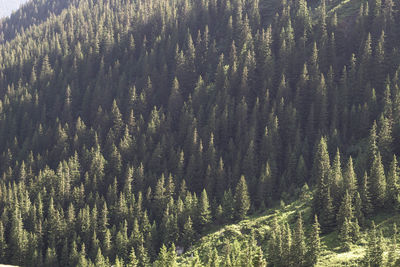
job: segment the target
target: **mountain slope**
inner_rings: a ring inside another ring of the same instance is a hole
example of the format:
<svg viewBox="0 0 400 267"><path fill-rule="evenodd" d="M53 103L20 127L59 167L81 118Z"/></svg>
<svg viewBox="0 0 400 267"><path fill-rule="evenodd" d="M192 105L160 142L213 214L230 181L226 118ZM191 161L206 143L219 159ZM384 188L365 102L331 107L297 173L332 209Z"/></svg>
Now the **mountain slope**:
<svg viewBox="0 0 400 267"><path fill-rule="evenodd" d="M194 244L193 247L184 254L178 257L178 266L190 266L196 259L192 255L198 255L202 265L207 266L213 258L213 249L216 248L218 252L218 259L221 264L230 260L229 258L235 253L248 253L249 245L247 242L255 238L257 244L264 248L265 257L270 260L273 256L270 250L271 235L276 223L283 228L287 222L294 231L298 214L301 213L304 221L305 231L307 237L307 244L311 241L309 236L311 235L313 220L311 210L312 200L304 195L303 198L283 206L269 209L261 214L253 216L245 220L235 224L227 225L214 232L207 234ZM358 242L352 245L350 251L344 251L342 247L342 243L338 238L338 232L334 232L321 235L321 250L319 260L315 266L321 267L326 266L360 266L363 264L368 245L368 232L371 231L371 221L375 222L379 231L383 231L384 235L383 246L390 249L392 242L393 225L400 223L400 214L383 213L371 218L364 232L361 233ZM235 246L239 246L242 251L235 251ZM394 252L399 254L400 250L398 246ZM389 255L385 252L384 256L386 261ZM236 257L241 258L237 254Z"/></svg>
<svg viewBox="0 0 400 267"><path fill-rule="evenodd" d="M25 0L18 1L12 0L13 1L4 0L4 6L8 16L0 20L0 43L13 40L11 39L27 30L32 26L39 25L43 23L52 16L58 16L63 10L72 5L78 5L79 1L65 0L67 1L47 1L33 0L29 1ZM16 12L10 13L11 8ZM17 9L20 5L21 7Z"/></svg>
<svg viewBox="0 0 400 267"><path fill-rule="evenodd" d="M223 230L227 237L236 236L241 242L230 241L225 250L231 251L225 265L265 266L265 260L274 266L310 266L320 262L334 265L345 257L361 258L366 238L358 233L374 229L369 223L374 219L378 224L383 213L394 215L400 208L400 188L398 156L400 152L400 56L400 4L389 0L345 1L206 0L86 0L62 1L38 0L31 2L0 24L0 152L0 262L25 266L151 266L167 266L190 260L188 254L177 260L174 248L188 249L194 244L211 248L211 253L200 252L203 261L211 260L221 247L211 247L209 240L223 238L222 233L209 234L214 229L244 220ZM319 222L327 248L318 254L316 241L313 253L307 253L302 224L314 222L314 214ZM278 217L270 214L249 220L282 202L291 203L304 188L309 197L279 211L285 227L271 229L271 220ZM386 260L387 247L372 245L365 264L396 264L396 259ZM368 239L371 244L380 244L379 226ZM260 228L260 244L249 233L256 226ZM347 254L336 249L338 235L345 249L353 249ZM303 211L304 221L300 220L296 210ZM270 236L275 243L269 247Z"/></svg>

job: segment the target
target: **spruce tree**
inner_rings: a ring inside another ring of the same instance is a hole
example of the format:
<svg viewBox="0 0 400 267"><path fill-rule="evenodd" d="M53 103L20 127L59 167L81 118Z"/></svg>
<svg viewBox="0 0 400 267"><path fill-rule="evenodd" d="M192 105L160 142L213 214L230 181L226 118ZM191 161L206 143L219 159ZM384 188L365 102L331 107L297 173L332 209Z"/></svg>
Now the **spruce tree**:
<svg viewBox="0 0 400 267"><path fill-rule="evenodd" d="M400 261L399 258L397 251L398 247L397 238L397 227L395 223L393 225L393 231L391 239L391 242L388 255L387 263L390 267L398 265L399 261Z"/></svg>
<svg viewBox="0 0 400 267"><path fill-rule="evenodd" d="M201 231L202 231L207 227L211 220L211 216L210 205L208 199L207 193L204 188L204 190L202 192L200 200L198 205L197 216L197 220Z"/></svg>
<svg viewBox="0 0 400 267"><path fill-rule="evenodd" d="M339 228L340 230L346 219L347 219L350 224L354 217L354 211L352 203L352 199L350 196L350 195L346 189L346 192L341 204L338 212L336 217L336 221Z"/></svg>
<svg viewBox="0 0 400 267"><path fill-rule="evenodd" d="M300 213L299 212L297 221L295 226L293 240L293 251L292 249L293 264L296 266L305 266L306 264L306 247L304 231L303 225L302 214Z"/></svg>
<svg viewBox="0 0 400 267"><path fill-rule="evenodd" d="M399 208L400 195L399 194L399 173L397 161L396 157L394 154L392 162L390 165L389 171L387 177L387 204L388 208L393 209L395 210Z"/></svg>
<svg viewBox="0 0 400 267"><path fill-rule="evenodd" d="M370 173L370 180L371 188L370 186L371 197L371 201L372 205L376 208L380 208L384 205L386 198L386 179L381 157L379 151L378 153L374 158L371 168Z"/></svg>
<svg viewBox="0 0 400 267"><path fill-rule="evenodd" d="M195 235L194 231L192 227L192 221L190 216L189 216L186 221L183 228L182 237L183 245L185 249L189 248L192 244L194 240Z"/></svg>
<svg viewBox="0 0 400 267"><path fill-rule="evenodd" d="M246 180L244 176L242 175L236 187L235 192L234 202L235 204L235 219L240 220L244 219L247 214L247 213L250 208L250 198L248 193Z"/></svg>
<svg viewBox="0 0 400 267"><path fill-rule="evenodd" d="M314 266L318 262L318 258L321 250L320 229L320 225L318 221L317 215L315 215L314 219L314 223L313 223L311 235L309 241L310 239L308 246L308 253L307 262L310 266Z"/></svg>
<svg viewBox="0 0 400 267"><path fill-rule="evenodd" d="M319 215L324 211L323 206L324 201L327 197L327 191L330 186L330 182L328 180L328 176L330 168L330 163L326 140L323 136L317 146L316 152L314 156L313 170L312 171L313 178L316 183L317 187L316 192L314 198L314 210L317 215Z"/></svg>
<svg viewBox="0 0 400 267"><path fill-rule="evenodd" d="M129 261L127 265L127 267L134 267L138 266L138 261L137 261L135 252L134 248L132 248L130 253L129 256Z"/></svg>
<svg viewBox="0 0 400 267"><path fill-rule="evenodd" d="M360 196L362 201L362 210L365 216L370 216L373 211L374 210L371 202L370 191L370 187L369 178L367 174L367 172L365 172L363 176L363 178L361 182L360 192Z"/></svg>
<svg viewBox="0 0 400 267"><path fill-rule="evenodd" d="M328 232L334 228L335 224L335 212L330 192L330 190L328 187L328 191L326 196L323 200L322 206L322 210L320 216L321 226L324 233Z"/></svg>
<svg viewBox="0 0 400 267"><path fill-rule="evenodd" d="M353 197L357 189L357 178L356 174L354 170L352 157L350 155L345 171L343 175L344 186L345 190L347 190L351 197Z"/></svg>
<svg viewBox="0 0 400 267"><path fill-rule="evenodd" d="M378 267L382 266L383 260L383 255L382 232L377 230L374 222L372 222L372 228L369 232L367 249L365 257L365 261L369 266L374 267Z"/></svg>
<svg viewBox="0 0 400 267"><path fill-rule="evenodd" d="M351 223L346 217L344 221L342 224L339 229L339 239L341 242L341 246L344 251L349 251L351 248L352 239L351 238Z"/></svg>

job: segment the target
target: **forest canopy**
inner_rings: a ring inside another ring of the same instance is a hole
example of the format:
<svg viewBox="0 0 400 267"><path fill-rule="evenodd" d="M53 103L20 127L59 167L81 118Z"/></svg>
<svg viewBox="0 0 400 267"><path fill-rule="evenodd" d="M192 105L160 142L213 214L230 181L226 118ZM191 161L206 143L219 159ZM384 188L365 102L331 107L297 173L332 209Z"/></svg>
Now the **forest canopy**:
<svg viewBox="0 0 400 267"><path fill-rule="evenodd" d="M273 223L264 243L254 235L243 244L249 250L247 257L240 253L240 245L235 243L228 252L215 248L206 255L191 254L191 266L277 266L313 266L319 261L320 235L337 231L343 249L348 250L359 240L360 229L370 229L368 248L364 261L369 266L383 266L382 233L370 220L381 211L396 213L400 207L398 157L400 148L400 2L391 0L347 1L261 0L32 0L0 23L0 263L30 266L176 266L178 257L176 247L188 252L200 238L224 225L235 223L282 203L310 195L312 210L308 219L298 212L292 226ZM388 266L395 266L396 257L385 257ZM313 229L304 231L304 219Z"/></svg>

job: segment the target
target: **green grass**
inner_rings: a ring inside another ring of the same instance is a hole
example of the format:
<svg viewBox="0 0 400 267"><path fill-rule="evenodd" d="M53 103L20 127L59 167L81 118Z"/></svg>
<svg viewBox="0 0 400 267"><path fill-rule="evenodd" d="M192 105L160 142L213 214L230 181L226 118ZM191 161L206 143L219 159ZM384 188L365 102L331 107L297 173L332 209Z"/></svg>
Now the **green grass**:
<svg viewBox="0 0 400 267"><path fill-rule="evenodd" d="M359 9L361 5L364 1L356 0L343 0L345 1L340 1L339 3L331 5L328 5L327 10L328 8L328 15L332 14L336 12L337 13L339 18L341 17L352 16L358 13Z"/></svg>
<svg viewBox="0 0 400 267"><path fill-rule="evenodd" d="M311 199L303 201L298 200L283 207L276 207L269 209L262 214L254 215L238 223L224 226L203 237L188 251L177 259L180 266L187 266L193 254L204 255L208 255L207 251L215 247L220 252L225 246L225 245L236 241L241 242L250 238L250 233L253 231L260 244L266 252L271 226L275 218L281 224L288 222L293 229L297 212L302 212L303 216L306 235L310 232L312 223L311 204ZM378 230L382 230L384 237L384 246L389 246L392 233L393 222L400 226L400 214L387 212L383 212L367 221L367 225L365 230L361 232L361 237L357 244L353 244L350 251L346 252L341 249L337 231L321 236L322 251L317 266L321 267L330 266L359 266L364 256L367 243L366 235L372 220L375 221ZM388 257L386 252L385 257Z"/></svg>

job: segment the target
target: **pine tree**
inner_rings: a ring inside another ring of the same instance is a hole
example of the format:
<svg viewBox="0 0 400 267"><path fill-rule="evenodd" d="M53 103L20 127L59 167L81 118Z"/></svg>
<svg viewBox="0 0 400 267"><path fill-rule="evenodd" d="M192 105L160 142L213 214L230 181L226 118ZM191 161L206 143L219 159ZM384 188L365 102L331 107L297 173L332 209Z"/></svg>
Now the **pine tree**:
<svg viewBox="0 0 400 267"><path fill-rule="evenodd" d="M392 209L396 210L399 206L400 197L399 196L399 173L397 161L396 157L394 154L393 158L387 177L387 206Z"/></svg>
<svg viewBox="0 0 400 267"><path fill-rule="evenodd" d="M129 261L127 265L127 267L134 267L138 266L138 261L137 261L135 252L134 248L132 248L130 253L129 256Z"/></svg>
<svg viewBox="0 0 400 267"><path fill-rule="evenodd" d="M215 247L214 247L209 260L209 266L212 267L219 267L220 265L220 261L218 253Z"/></svg>
<svg viewBox="0 0 400 267"><path fill-rule="evenodd" d="M392 234L390 247L387 260L388 266L392 267L396 266L399 262L399 257L397 253L398 244L397 241L397 227L395 223L393 225L393 232Z"/></svg>
<svg viewBox="0 0 400 267"><path fill-rule="evenodd" d="M175 76L175 79L174 79L171 91L169 98L168 104L168 108L174 117L175 118L177 118L178 113L181 109L183 102L182 96L180 90L180 86L177 78Z"/></svg>
<svg viewBox="0 0 400 267"><path fill-rule="evenodd" d="M244 219L247 214L247 213L250 208L250 198L248 193L246 180L244 176L242 175L236 187L235 192L234 202L235 204L235 216L237 220L241 220Z"/></svg>
<svg viewBox="0 0 400 267"><path fill-rule="evenodd" d="M228 222L230 221L234 218L235 206L234 197L232 196L232 192L229 188L229 190L224 192L224 195L222 201L222 208L224 216L224 222Z"/></svg>
<svg viewBox="0 0 400 267"><path fill-rule="evenodd" d="M172 244L168 251L168 266L171 267L176 267L177 265L177 261L176 248L173 242Z"/></svg>
<svg viewBox="0 0 400 267"><path fill-rule="evenodd" d="M393 154L393 145L392 128L392 124L389 118L385 118L382 114L379 120L379 125L380 127L377 141L377 145L382 157L382 163L386 166L390 165L391 158Z"/></svg>
<svg viewBox="0 0 400 267"><path fill-rule="evenodd" d="M290 228L288 223L286 223L282 228L281 234L282 246L282 251L281 264L287 266L291 265L292 261L292 256L293 250L292 252L293 246L292 235L292 231Z"/></svg>
<svg viewBox="0 0 400 267"><path fill-rule="evenodd" d="M27 240L26 232L25 232L21 215L21 213L18 207L18 202L16 208L12 212L11 224L10 241L9 247L11 256L11 262L14 264L23 264L26 250Z"/></svg>
<svg viewBox="0 0 400 267"><path fill-rule="evenodd" d="M95 265L101 267L105 267L107 266L107 262L103 255L102 256L101 250L99 247L98 250L95 260Z"/></svg>
<svg viewBox="0 0 400 267"><path fill-rule="evenodd" d="M329 187L328 190L327 194L323 200L322 206L322 210L320 215L320 219L323 232L328 232L334 228L335 224L335 213L331 196Z"/></svg>
<svg viewBox="0 0 400 267"><path fill-rule="evenodd" d="M52 248L48 247L46 252L44 266L49 267L55 267L59 266L58 263L56 252L54 248Z"/></svg>
<svg viewBox="0 0 400 267"><path fill-rule="evenodd" d="M323 210L322 204L327 197L326 196L327 190L330 186L328 179L328 175L330 168L330 164L329 155L327 149L327 145L326 138L322 137L317 147L316 152L314 156L313 171L312 169L313 178L317 185L316 195L314 197L314 210L317 214L321 214Z"/></svg>
<svg viewBox="0 0 400 267"><path fill-rule="evenodd" d="M303 222L301 212L300 214L299 212L298 217L294 231L293 242L293 252L291 253L293 258L293 262L294 266L305 266L306 264L306 247L304 231L303 226Z"/></svg>
<svg viewBox="0 0 400 267"><path fill-rule="evenodd" d="M371 198L371 202L374 206L375 208L379 208L383 207L384 204L386 199L386 179L384 169L379 151L377 155L377 156L374 157L374 160L371 167L370 173L370 180L371 188L370 186Z"/></svg>
<svg viewBox="0 0 400 267"><path fill-rule="evenodd" d="M355 218L359 221L361 225L364 225L364 221L365 219L364 215L363 210L362 200L360 195L359 192L356 192L354 199L354 214Z"/></svg>
<svg viewBox="0 0 400 267"><path fill-rule="evenodd" d="M162 245L162 246L158 255L158 258L154 265L158 267L169 266L168 264L169 262L168 257L168 253L167 249L165 245Z"/></svg>
<svg viewBox="0 0 400 267"><path fill-rule="evenodd" d="M382 266L383 260L383 255L382 232L377 230L374 222L372 222L372 228L369 232L368 241L367 251L365 257L365 261L369 266L374 267L378 267Z"/></svg>
<svg viewBox="0 0 400 267"><path fill-rule="evenodd" d="M313 227L312 225L312 230L308 247L308 258L307 262L310 266L314 266L318 262L318 258L321 250L320 231L320 225L318 221L317 215L315 215L314 222Z"/></svg>
<svg viewBox="0 0 400 267"><path fill-rule="evenodd" d="M339 235L339 239L341 242L341 246L344 251L350 251L351 247L351 230L351 223L346 217L343 223L340 227Z"/></svg>
<svg viewBox="0 0 400 267"><path fill-rule="evenodd" d="M267 262L263 254L263 252L260 246L257 246L255 253L252 260L252 266L257 267L265 267L267 266Z"/></svg>
<svg viewBox="0 0 400 267"><path fill-rule="evenodd" d="M361 182L360 195L362 202L362 210L365 216L372 214L373 210L374 210L371 202L369 180L367 173L366 171L363 176L363 178Z"/></svg>
<svg viewBox="0 0 400 267"><path fill-rule="evenodd" d="M378 153L377 138L377 125L375 120L370 131L369 139L368 156L368 166L370 166L372 165L374 160Z"/></svg>
<svg viewBox="0 0 400 267"><path fill-rule="evenodd" d="M6 254L7 244L5 238L5 231L2 220L1 222L0 220L0 261L5 262L6 262Z"/></svg>
<svg viewBox="0 0 400 267"><path fill-rule="evenodd" d="M198 223L201 231L203 231L208 225L211 221L211 216L210 205L208 199L207 193L204 188L204 190L202 192L200 200L198 205L197 218Z"/></svg>
<svg viewBox="0 0 400 267"><path fill-rule="evenodd" d="M182 240L184 248L189 248L192 244L194 240L194 235L195 235L194 231L192 227L192 221L190 216L189 216L186 221L183 228L182 236Z"/></svg>
<svg viewBox="0 0 400 267"><path fill-rule="evenodd" d="M338 225L339 229L341 229L343 224L344 224L346 219L348 220L348 224L349 222L350 224L354 217L354 211L352 203L352 199L350 196L350 195L346 189L346 192L339 209L336 220Z"/></svg>
<svg viewBox="0 0 400 267"><path fill-rule="evenodd" d="M336 153L336 155L332 164L332 167L330 171L329 178L330 183L332 183L331 189L331 193L334 201L334 207L338 207L341 200L344 194L343 189L344 191L345 186L341 168L340 155L339 148Z"/></svg>
<svg viewBox="0 0 400 267"><path fill-rule="evenodd" d="M350 155L345 171L343 175L344 184L344 188L347 189L351 197L353 197L356 191L357 187L357 177L354 170L352 157Z"/></svg>

